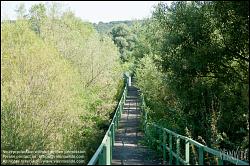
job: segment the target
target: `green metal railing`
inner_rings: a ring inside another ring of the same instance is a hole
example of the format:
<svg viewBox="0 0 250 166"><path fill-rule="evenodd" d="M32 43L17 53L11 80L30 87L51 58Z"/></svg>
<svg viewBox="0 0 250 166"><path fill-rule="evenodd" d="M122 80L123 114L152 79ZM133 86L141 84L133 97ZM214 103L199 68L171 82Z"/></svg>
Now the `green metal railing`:
<svg viewBox="0 0 250 166"><path fill-rule="evenodd" d="M117 129L119 124L119 120L121 117L127 94L127 92L128 86L126 81L122 96L121 97L115 112L114 116L106 133L100 145L91 159L88 163L88 165L110 165L112 161L112 150L114 145L115 139L115 129Z"/></svg>
<svg viewBox="0 0 250 166"><path fill-rule="evenodd" d="M208 147L192 139L182 135L176 133L160 126L155 123L148 122L148 118L146 109L146 105L143 94L141 94L142 106L141 111L142 109L144 121L143 125L144 127L145 135L148 136L151 128L157 130L158 138L151 137L150 141L158 144L162 151L163 155L163 165L171 164L170 165L174 164L179 164L190 165L190 156L191 158L190 149L191 146L198 148L197 153L192 155L199 160L194 164L204 165L205 158L204 154L212 156L214 157L209 157L215 159L218 165L223 165L225 161L232 163L230 164L243 165L249 165L249 163L238 159L214 149ZM114 145L115 139L115 131L118 127L121 116L125 102L127 94L128 88L127 81L126 83L123 92L115 112L114 116L106 133L100 145L91 159L88 163L88 165L110 165L112 161L112 150ZM186 154L180 155L182 150ZM185 146L181 146L181 142L183 142Z"/></svg>
<svg viewBox="0 0 250 166"><path fill-rule="evenodd" d="M173 164L174 158L177 165L179 164L190 165L190 146L192 145L198 148L198 160L199 161L194 164L204 165L204 153L206 153L206 156L210 155L214 156L212 158L217 160L217 164L219 165L223 165L225 160L232 164L241 165L249 165L249 163L243 161L231 156L225 154L217 150L215 150L193 140L192 139L185 136L180 135L172 131L162 127L154 123L149 123L147 119L146 103L145 102L143 94L141 94L142 105L142 109L144 117L144 130L146 135L150 132L149 129L151 127L158 130L158 131L154 133L157 133L159 139L150 138L154 140L150 140L153 141L157 143L161 148L163 153L163 159L164 165L170 164L171 165ZM185 148L181 149L180 142L184 140ZM180 151L183 150L185 153L185 159L181 156ZM167 152L168 154L168 164L167 161ZM175 139L176 142L172 141ZM174 147L173 145L175 145L175 149Z"/></svg>

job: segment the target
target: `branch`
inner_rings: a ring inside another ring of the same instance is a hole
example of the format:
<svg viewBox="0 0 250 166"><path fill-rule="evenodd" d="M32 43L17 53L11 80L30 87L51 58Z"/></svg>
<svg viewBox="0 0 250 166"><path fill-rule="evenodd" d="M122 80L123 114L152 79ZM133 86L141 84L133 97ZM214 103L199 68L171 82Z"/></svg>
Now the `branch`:
<svg viewBox="0 0 250 166"><path fill-rule="evenodd" d="M104 70L101 70L98 74L97 72L97 76L96 74L95 76L91 78L91 80L86 83L85 87L89 87L92 82L100 75L102 74Z"/></svg>
<svg viewBox="0 0 250 166"><path fill-rule="evenodd" d="M237 56L235 57L239 57L238 58L243 60L249 62L249 59L245 57L234 51L232 51L228 45L227 43L226 45L226 42L223 36L222 35L222 39L226 49L226 51L230 52L235 55Z"/></svg>

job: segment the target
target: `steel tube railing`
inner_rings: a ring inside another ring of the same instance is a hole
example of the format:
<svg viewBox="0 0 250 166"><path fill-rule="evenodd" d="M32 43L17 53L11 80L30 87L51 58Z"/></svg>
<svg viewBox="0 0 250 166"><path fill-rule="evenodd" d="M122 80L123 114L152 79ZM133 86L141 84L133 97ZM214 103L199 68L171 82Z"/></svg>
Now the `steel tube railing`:
<svg viewBox="0 0 250 166"><path fill-rule="evenodd" d="M148 134L145 135L149 135L150 129L149 131L150 126L156 128L161 129L162 133L163 132L161 140L162 139L163 140L161 144L163 151L163 164L165 165L169 164L172 165L174 157L176 160L176 164L180 164L181 163L185 165L190 165L190 146L193 145L197 147L198 149L198 163L196 164L203 165L204 163L204 152L214 155L214 157L218 159L218 163L219 165L223 165L223 161L227 161L233 164L240 165L249 165L249 163L238 159L236 158L219 151L208 147L192 139L182 135L176 133L168 129L164 128L160 126L155 123L152 123L148 122L148 119L146 109L145 110L146 105L143 94L141 94L141 99L142 103L141 105L144 117L144 132ZM181 158L180 153L180 142L182 139L185 143L185 159ZM177 138L176 139L176 153L174 152L173 147L173 137ZM169 154L169 160L167 164L166 157L167 156L166 152L170 153ZM167 146L167 139L166 141L167 134L169 139L168 142L169 146ZM161 142L157 140L153 142Z"/></svg>

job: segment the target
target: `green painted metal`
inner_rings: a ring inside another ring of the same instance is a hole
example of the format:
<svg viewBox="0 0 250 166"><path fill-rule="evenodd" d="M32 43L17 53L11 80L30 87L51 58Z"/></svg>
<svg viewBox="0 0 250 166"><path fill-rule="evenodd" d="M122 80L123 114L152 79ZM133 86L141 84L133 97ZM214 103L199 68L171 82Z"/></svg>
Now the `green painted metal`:
<svg viewBox="0 0 250 166"><path fill-rule="evenodd" d="M103 149L99 155L98 165L103 165L104 163L103 151Z"/></svg>
<svg viewBox="0 0 250 166"><path fill-rule="evenodd" d="M161 129L163 132L163 137L165 136L164 135L168 134L169 138L169 148L166 144L163 139L163 143L162 141L161 146L163 146L163 161L165 161L165 154L164 148L168 151L169 155L169 162L168 164L172 165L173 163L173 157L175 157L177 162L175 163L180 164L190 165L190 146L191 144L197 147L199 156L198 159L199 165L203 165L204 163L204 153L208 153L214 155L214 158L218 158L217 159L219 165L223 165L225 163L222 161L227 161L231 163L231 164L240 165L249 165L249 163L238 159L214 149L208 147L192 139L185 136L180 135L172 131L167 129L160 126L155 123L152 123L148 122L147 118L146 105L143 94L141 94L142 108L142 112L144 116L144 121L145 125L144 130L146 136L151 134L150 133L149 126L153 126L153 127ZM185 142L185 160L181 158L180 153L180 146L178 142L182 140L186 141ZM173 137L177 137L176 148L176 154L173 150L173 140L172 142Z"/></svg>
<svg viewBox="0 0 250 166"><path fill-rule="evenodd" d="M106 165L107 165L107 146L108 145L104 144L103 149L103 164Z"/></svg>
<svg viewBox="0 0 250 166"><path fill-rule="evenodd" d="M203 148L201 145L199 148L199 165L204 165L204 153Z"/></svg>
<svg viewBox="0 0 250 166"><path fill-rule="evenodd" d="M123 90L123 93L117 106L114 116L106 133L103 138L102 142L98 148L95 153L90 160L87 165L110 165L112 160L112 150L114 145L115 139L115 129L118 129L119 121L121 114L123 110L123 106L124 106L128 88L127 84L125 84L125 86Z"/></svg>
<svg viewBox="0 0 250 166"><path fill-rule="evenodd" d="M114 144L114 140L112 132L113 134L113 127L111 129L110 133L109 131L110 143L110 159L112 162L112 151ZM111 124L111 126L112 126L114 125Z"/></svg>
<svg viewBox="0 0 250 166"><path fill-rule="evenodd" d="M218 161L218 165L223 165L223 161L222 157L219 157L217 161Z"/></svg>
<svg viewBox="0 0 250 166"><path fill-rule="evenodd" d="M177 155L180 156L180 139L178 136L176 139L176 149ZM180 163L179 157L177 159L177 165L181 164Z"/></svg>
<svg viewBox="0 0 250 166"><path fill-rule="evenodd" d="M116 123L112 122L114 123L111 123L112 128L111 132L112 136L112 146L114 146L115 138L115 125L114 124Z"/></svg>
<svg viewBox="0 0 250 166"><path fill-rule="evenodd" d="M162 146L163 150L163 157L164 165L170 164L171 166L173 163L173 156L176 160L176 164L181 164L190 165L190 145L194 145L198 148L199 160L199 165L204 165L204 153L212 154L216 158L219 165L223 165L223 161L227 161L233 164L238 165L249 165L249 163L243 161L235 158L219 151L215 150L193 140L185 136L180 135L172 131L167 129L160 126L155 123L149 123L147 117L146 104L142 93L141 96L141 103L142 111L144 119L143 126L144 126L145 136L149 136L150 134L149 126L162 130L162 140L153 140ZM122 96L119 102L113 118L107 131L102 141L102 142L89 162L88 165L110 165L112 160L112 149L114 145L115 139L115 129L118 129L119 120L121 115L127 94L128 85L126 83L125 85ZM180 143L181 139L185 141L185 160L181 158L180 153ZM177 138L176 139L176 153L174 152L173 145L173 137ZM166 160L167 152L169 153L169 164ZM169 139L169 148L166 143L167 139L167 134ZM161 133L160 131L156 133Z"/></svg>
<svg viewBox="0 0 250 166"><path fill-rule="evenodd" d="M107 141L106 144L107 145L106 148L107 146L106 151L106 165L110 165L111 163L111 149L112 151L111 142L111 134L109 130Z"/></svg>
<svg viewBox="0 0 250 166"><path fill-rule="evenodd" d="M119 126L118 120L119 122L118 111L115 116L116 120L115 123L116 121L116 127L118 130L118 124ZM118 107L119 107L119 106L118 105ZM119 110L119 109L118 108L118 110Z"/></svg>
<svg viewBox="0 0 250 166"><path fill-rule="evenodd" d="M119 128L119 124L120 116L120 105L118 105L117 116L117 128Z"/></svg>
<svg viewBox="0 0 250 166"><path fill-rule="evenodd" d="M170 133L169 138L169 164L172 165L173 154L172 147L172 136Z"/></svg>
<svg viewBox="0 0 250 166"><path fill-rule="evenodd" d="M169 130L161 127L157 125L154 123L147 123L146 126L147 126L145 129L149 136L149 133L148 126L153 126L161 129L169 135L169 147L166 146L166 149L169 153L169 164L172 165L173 157L174 157L179 160L182 164L189 165L190 163L190 144L192 144L198 147L199 155L199 165L203 165L204 163L204 152L207 152L214 155L215 157L219 158L218 160L218 164L221 165L223 165L223 161L228 161L232 163L232 164L241 165L248 165L250 164L246 162L235 158L231 156L225 154L221 152L208 147L197 142L187 137L180 135ZM176 154L173 150L172 141L172 137L177 137L185 141L185 160L181 158L179 154L178 153L178 149ZM162 147L163 146L167 144L162 143Z"/></svg>
<svg viewBox="0 0 250 166"><path fill-rule="evenodd" d="M189 152L190 148L189 140L185 139L185 162L188 163L189 163L190 157L190 150Z"/></svg>
<svg viewBox="0 0 250 166"><path fill-rule="evenodd" d="M166 165L167 165L166 156L166 134L164 130L163 131L163 164Z"/></svg>
<svg viewBox="0 0 250 166"><path fill-rule="evenodd" d="M120 105L119 116L119 120L120 120L123 108L122 109L122 105Z"/></svg>

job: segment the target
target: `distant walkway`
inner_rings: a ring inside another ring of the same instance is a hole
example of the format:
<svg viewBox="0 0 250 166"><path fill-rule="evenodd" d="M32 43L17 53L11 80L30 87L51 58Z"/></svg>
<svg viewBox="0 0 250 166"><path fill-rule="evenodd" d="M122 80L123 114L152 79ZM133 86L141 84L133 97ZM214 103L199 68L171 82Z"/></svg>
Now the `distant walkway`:
<svg viewBox="0 0 250 166"><path fill-rule="evenodd" d="M128 88L128 93L124 107L124 111L123 111L119 125L119 128L116 133L115 138L115 142L112 154L113 154L112 165L160 165L162 164L162 160L160 160L156 157L155 152L142 145L141 146L139 142L143 139L143 133L139 130L140 120L140 112L139 107L140 105L140 101L138 97L138 89L133 86L132 86Z"/></svg>

